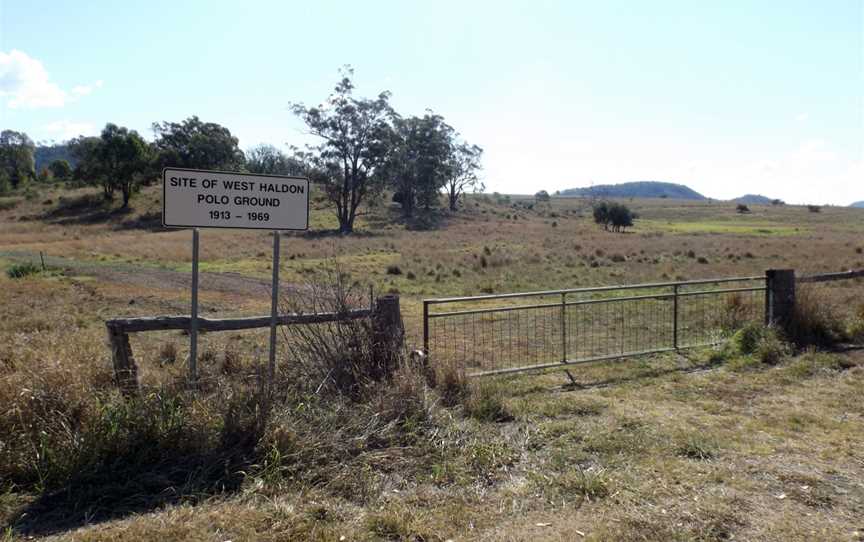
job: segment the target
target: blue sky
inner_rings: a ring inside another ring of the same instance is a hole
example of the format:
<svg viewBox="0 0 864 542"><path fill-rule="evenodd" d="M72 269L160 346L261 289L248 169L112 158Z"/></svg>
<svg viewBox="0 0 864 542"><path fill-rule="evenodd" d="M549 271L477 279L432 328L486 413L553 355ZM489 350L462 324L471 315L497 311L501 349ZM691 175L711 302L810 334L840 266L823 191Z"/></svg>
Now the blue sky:
<svg viewBox="0 0 864 542"><path fill-rule="evenodd" d="M295 2L150 0L146 2L0 0L0 128L23 130L36 140L61 139L80 133L96 133L107 121L131 127L152 139L151 122L196 116L228 126L246 149L258 143L301 144L309 140L286 106L294 100L316 105L327 96L343 63L353 65L359 94L372 96L385 89L393 92L393 104L401 114L422 114L427 107L441 114L470 141L485 148L484 178L489 190L520 194L594 184L654 179L684 183L711 197L730 198L746 193L762 193L789 201L844 204L864 199L864 0L792 1L577 1Z"/></svg>

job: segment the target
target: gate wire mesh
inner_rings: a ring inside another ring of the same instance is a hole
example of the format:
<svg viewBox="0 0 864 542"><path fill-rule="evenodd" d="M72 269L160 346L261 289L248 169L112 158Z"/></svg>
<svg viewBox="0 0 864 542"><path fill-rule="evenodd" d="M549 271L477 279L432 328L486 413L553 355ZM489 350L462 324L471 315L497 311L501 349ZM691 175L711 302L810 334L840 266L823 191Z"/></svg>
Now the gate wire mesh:
<svg viewBox="0 0 864 542"><path fill-rule="evenodd" d="M718 343L725 333L751 321L763 322L765 313L765 277L742 277L681 282L424 300L424 347L435 365L456 367L473 376L519 371L668 351L676 349Z"/></svg>

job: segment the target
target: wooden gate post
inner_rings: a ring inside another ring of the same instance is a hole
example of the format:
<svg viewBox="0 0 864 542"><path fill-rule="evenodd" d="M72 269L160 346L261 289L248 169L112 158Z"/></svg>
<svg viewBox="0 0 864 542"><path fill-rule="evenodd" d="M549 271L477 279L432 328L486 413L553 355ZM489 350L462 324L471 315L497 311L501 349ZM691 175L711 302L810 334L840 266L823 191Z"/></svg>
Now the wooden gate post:
<svg viewBox="0 0 864 542"><path fill-rule="evenodd" d="M133 396L138 394L138 388L137 367L133 355L128 335L122 327L110 322L106 323L108 331L108 335L111 348L113 365L116 382L124 396Z"/></svg>
<svg viewBox="0 0 864 542"><path fill-rule="evenodd" d="M770 325L785 326L791 321L795 305L795 271L788 269L772 269L766 271L766 323Z"/></svg>
<svg viewBox="0 0 864 542"><path fill-rule="evenodd" d="M404 340L404 329L401 317L400 306L400 299L398 295L388 294L377 298L372 318L373 334L375 357L385 375L392 373L401 357Z"/></svg>

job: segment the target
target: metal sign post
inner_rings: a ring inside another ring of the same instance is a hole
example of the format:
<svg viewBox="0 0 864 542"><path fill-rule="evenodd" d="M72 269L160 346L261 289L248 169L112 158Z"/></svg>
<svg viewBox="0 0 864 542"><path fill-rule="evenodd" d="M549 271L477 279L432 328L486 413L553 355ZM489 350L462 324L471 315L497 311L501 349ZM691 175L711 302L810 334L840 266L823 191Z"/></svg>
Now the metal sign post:
<svg viewBox="0 0 864 542"><path fill-rule="evenodd" d="M273 230L273 253L272 276L272 283L271 292L272 296L271 305L271 312L270 333L268 377L271 385L275 377L276 359L276 350L278 315L279 270L280 266L280 232L277 230Z"/></svg>
<svg viewBox="0 0 864 542"><path fill-rule="evenodd" d="M199 250L199 232L198 228L193 228L192 257L192 279L191 302L190 339L189 376L190 385L195 386L197 379L197 350L198 328L198 272Z"/></svg>
<svg viewBox="0 0 864 542"><path fill-rule="evenodd" d="M309 222L309 182L308 178L175 168L164 168L163 173L163 196L162 219L164 227L193 228L192 281L192 299L191 303L189 377L190 384L194 386L197 380L198 296L199 227L214 228L262 229L273 231L273 266L268 377L271 382L276 374L276 337L278 322L278 304L281 230L307 230Z"/></svg>

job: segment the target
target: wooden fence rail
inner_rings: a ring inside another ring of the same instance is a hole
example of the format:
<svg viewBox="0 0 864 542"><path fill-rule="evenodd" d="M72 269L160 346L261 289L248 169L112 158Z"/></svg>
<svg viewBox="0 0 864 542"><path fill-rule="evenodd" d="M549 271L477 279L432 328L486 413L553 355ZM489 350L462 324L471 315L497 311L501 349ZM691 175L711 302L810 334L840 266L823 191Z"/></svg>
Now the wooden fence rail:
<svg viewBox="0 0 864 542"><path fill-rule="evenodd" d="M864 269L859 270L853 270L842 272L818 274L796 277L796 282L807 283L827 282L832 281L859 278L864 278Z"/></svg>
<svg viewBox="0 0 864 542"><path fill-rule="evenodd" d="M153 317L119 318L106 321L115 377L118 386L125 395L135 395L138 391L138 371L129 340L129 333L172 330L190 330L191 316L159 316ZM279 326L317 324L371 318L376 337L382 337L382 356L401 347L404 334L401 319L399 297L395 295L387 295L377 298L374 308L349 310L342 312L313 313L307 314L300 313L280 315L277 322ZM270 316L219 319L197 318L198 329L211 332L245 330L259 328L269 328L271 324Z"/></svg>

